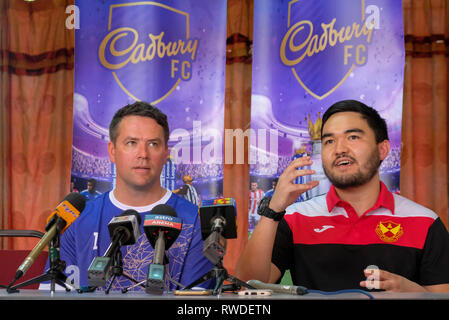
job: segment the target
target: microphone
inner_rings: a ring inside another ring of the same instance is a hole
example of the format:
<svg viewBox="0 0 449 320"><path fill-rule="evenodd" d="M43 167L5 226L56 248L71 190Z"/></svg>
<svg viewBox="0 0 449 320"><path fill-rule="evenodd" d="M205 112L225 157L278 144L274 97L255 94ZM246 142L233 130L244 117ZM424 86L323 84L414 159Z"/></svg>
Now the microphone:
<svg viewBox="0 0 449 320"><path fill-rule="evenodd" d="M121 235L120 242L120 246L129 245L135 244L141 234L140 232L141 216L137 211L132 209L128 209L118 216L113 217L109 223L108 228L110 234L111 240L114 236Z"/></svg>
<svg viewBox="0 0 449 320"><path fill-rule="evenodd" d="M285 285L277 284L265 283L258 280L250 280L246 283L253 287L259 289L269 289L273 291L273 292L290 294L293 295L303 295L307 293L307 288L303 287L304 286Z"/></svg>
<svg viewBox="0 0 449 320"><path fill-rule="evenodd" d="M150 264L146 283L146 292L153 294L163 294L165 279L164 261L165 253L175 241L181 232L182 226L182 219L177 217L177 213L171 206L164 204L159 204L152 209L151 214L145 216L144 229L146 235L151 245L154 249L153 263Z"/></svg>
<svg viewBox="0 0 449 320"><path fill-rule="evenodd" d="M141 218L139 213L132 209L128 209L118 216L113 217L108 224L108 228L111 240L111 243L102 257L95 257L92 261L88 269L88 282L89 286L104 286L110 278L112 274L112 270L113 256L121 246L135 244L140 235L140 228Z"/></svg>
<svg viewBox="0 0 449 320"><path fill-rule="evenodd" d="M205 240L211 232L218 231L224 238L229 239L237 238L236 214L236 201L232 198L219 198L217 199L204 200L199 210L201 227L203 240Z"/></svg>
<svg viewBox="0 0 449 320"><path fill-rule="evenodd" d="M217 199L205 200L199 210L202 234L202 237L204 241L203 252L204 256L215 265L220 264L226 252L227 243L227 239L235 238L237 237L236 214L236 204L234 198L219 198Z"/></svg>
<svg viewBox="0 0 449 320"><path fill-rule="evenodd" d="M86 201L84 197L78 193L72 192L66 196L60 204L56 208L47 219L46 233L44 235L18 268L15 277L14 282L25 274L50 241L55 237L58 231L61 234L77 219L85 207Z"/></svg>

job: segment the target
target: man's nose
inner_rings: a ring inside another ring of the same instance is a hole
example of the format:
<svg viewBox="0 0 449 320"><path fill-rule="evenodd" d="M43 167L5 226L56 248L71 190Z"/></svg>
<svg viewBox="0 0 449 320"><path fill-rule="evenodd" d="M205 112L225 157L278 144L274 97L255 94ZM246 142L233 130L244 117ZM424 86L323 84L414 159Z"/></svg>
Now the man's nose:
<svg viewBox="0 0 449 320"><path fill-rule="evenodd" d="M142 158L145 159L149 157L149 150L148 146L144 143L139 143L137 151L137 154L138 158Z"/></svg>
<svg viewBox="0 0 449 320"><path fill-rule="evenodd" d="M348 149L347 144L345 139L337 139L335 143L335 151L334 149L335 154L338 154L347 153Z"/></svg>

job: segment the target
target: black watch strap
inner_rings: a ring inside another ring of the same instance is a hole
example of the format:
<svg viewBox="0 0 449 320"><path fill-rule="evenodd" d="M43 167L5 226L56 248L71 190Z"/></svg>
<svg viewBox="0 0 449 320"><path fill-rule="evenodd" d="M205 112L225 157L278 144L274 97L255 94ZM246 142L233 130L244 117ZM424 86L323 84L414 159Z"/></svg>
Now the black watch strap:
<svg viewBox="0 0 449 320"><path fill-rule="evenodd" d="M262 199L259 204L257 212L260 215L274 220L275 221L280 221L284 217L285 211L285 210L281 212L276 212L273 210L269 208L270 200L271 202L271 198L272 197L268 196Z"/></svg>

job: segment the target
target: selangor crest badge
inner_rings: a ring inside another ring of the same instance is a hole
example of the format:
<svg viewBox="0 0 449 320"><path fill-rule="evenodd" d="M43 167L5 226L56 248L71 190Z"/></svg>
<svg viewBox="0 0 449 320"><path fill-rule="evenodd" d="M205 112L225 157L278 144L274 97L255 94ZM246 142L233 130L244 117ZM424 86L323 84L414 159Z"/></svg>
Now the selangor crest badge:
<svg viewBox="0 0 449 320"><path fill-rule="evenodd" d="M377 226L375 230L377 234L382 241L390 243L395 242L403 235L403 229L401 225L401 224L393 222L389 220L385 222L381 221Z"/></svg>

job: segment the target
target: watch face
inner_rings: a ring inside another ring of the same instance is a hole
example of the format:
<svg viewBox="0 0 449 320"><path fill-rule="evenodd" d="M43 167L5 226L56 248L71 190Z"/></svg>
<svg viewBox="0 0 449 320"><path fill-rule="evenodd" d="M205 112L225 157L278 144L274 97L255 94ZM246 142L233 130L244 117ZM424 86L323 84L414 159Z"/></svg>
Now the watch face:
<svg viewBox="0 0 449 320"><path fill-rule="evenodd" d="M269 196L264 198L260 201L259 206L257 212L259 215L267 217L276 221L280 221L283 217L285 213L285 210L281 212L278 213L269 208L270 200L271 202L271 196L270 198Z"/></svg>
<svg viewBox="0 0 449 320"><path fill-rule="evenodd" d="M260 213L265 212L268 207L271 199L272 198L268 196L266 197L265 197L260 201L258 209L258 213Z"/></svg>

